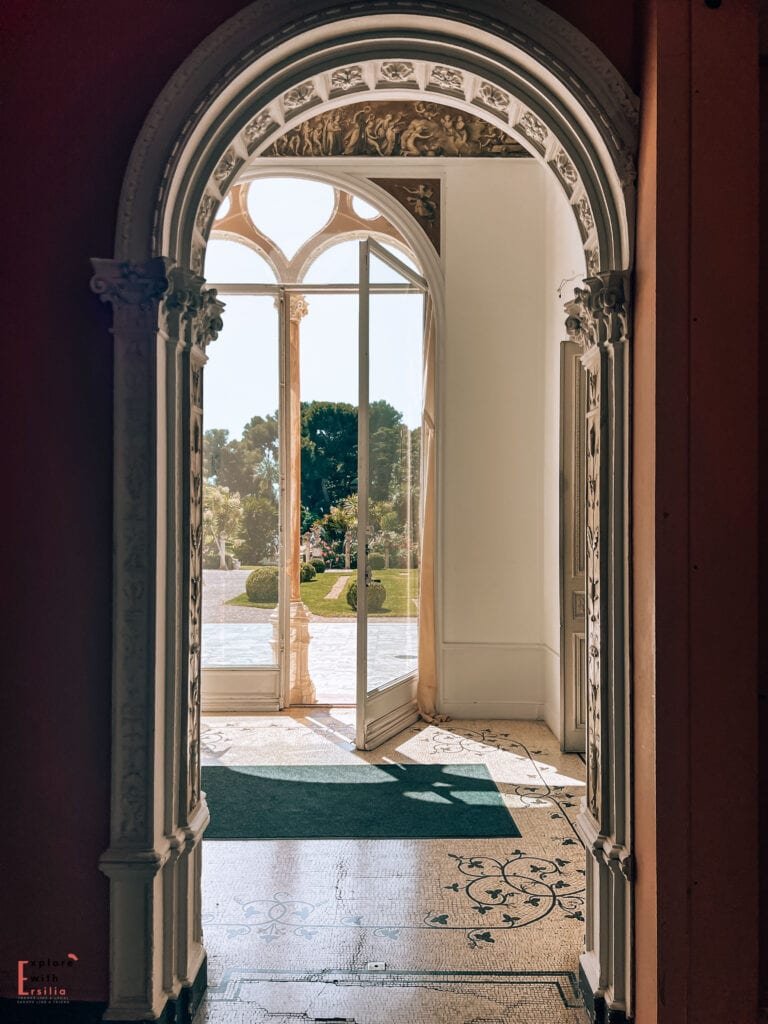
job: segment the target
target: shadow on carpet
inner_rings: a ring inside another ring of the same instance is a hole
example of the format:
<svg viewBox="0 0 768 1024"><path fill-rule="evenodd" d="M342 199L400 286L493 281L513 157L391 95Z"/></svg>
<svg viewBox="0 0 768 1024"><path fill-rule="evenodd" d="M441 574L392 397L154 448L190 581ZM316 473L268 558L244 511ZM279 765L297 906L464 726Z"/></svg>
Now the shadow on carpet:
<svg viewBox="0 0 768 1024"><path fill-rule="evenodd" d="M479 764L445 765L405 764L360 765L276 766L203 766L202 780L212 818L204 839L249 839L476 838L517 837L521 835L485 765Z"/></svg>

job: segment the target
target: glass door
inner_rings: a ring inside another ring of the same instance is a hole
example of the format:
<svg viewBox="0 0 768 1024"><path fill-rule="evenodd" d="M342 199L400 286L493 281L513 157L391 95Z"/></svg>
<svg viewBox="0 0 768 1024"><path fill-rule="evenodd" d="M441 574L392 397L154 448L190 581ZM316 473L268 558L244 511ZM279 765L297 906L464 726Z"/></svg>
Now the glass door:
<svg viewBox="0 0 768 1024"><path fill-rule="evenodd" d="M426 282L415 270L371 238L360 242L359 257L358 553L357 576L357 747L371 750L417 719L415 698L418 663L418 624L420 521L419 511L424 323Z"/></svg>

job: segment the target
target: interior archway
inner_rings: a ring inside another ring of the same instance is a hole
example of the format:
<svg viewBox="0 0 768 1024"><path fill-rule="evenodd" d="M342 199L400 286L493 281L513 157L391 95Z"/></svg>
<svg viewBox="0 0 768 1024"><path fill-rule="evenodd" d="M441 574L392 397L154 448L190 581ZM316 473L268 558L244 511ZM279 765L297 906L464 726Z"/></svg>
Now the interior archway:
<svg viewBox="0 0 768 1024"><path fill-rule="evenodd" d="M205 979L199 915L200 841L208 815L199 784L199 556L202 377L206 345L220 328L221 306L200 277L203 252L214 211L246 161L302 122L374 93L428 103L441 98L508 135L550 168L566 194L582 231L588 279L569 305L568 333L581 348L586 375L587 491L585 526L587 557L589 787L580 827L590 852L587 873L587 943L582 965L584 995L619 1018L631 1011L631 828L627 779L629 744L627 588L628 275L632 262L637 101L602 55L553 13L531 2L522 11L479 14L475 7L447 7L439 18L415 2L391 14L374 13L311 12L284 26L279 15L254 4L213 34L174 76L147 120L128 167L119 214L115 260L94 260L94 289L114 305L116 362L115 621L112 836L100 865L112 882L111 1019L137 1019L160 1014L168 998L193 1006Z"/></svg>

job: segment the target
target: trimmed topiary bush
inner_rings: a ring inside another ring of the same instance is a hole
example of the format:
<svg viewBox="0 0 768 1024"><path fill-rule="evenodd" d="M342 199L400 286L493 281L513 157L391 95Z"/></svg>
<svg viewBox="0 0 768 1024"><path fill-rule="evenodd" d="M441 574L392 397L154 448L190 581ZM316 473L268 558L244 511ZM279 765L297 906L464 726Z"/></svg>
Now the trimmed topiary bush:
<svg viewBox="0 0 768 1024"><path fill-rule="evenodd" d="M304 583L312 581L316 578L317 572L315 566L310 562L302 562L300 568L300 582Z"/></svg>
<svg viewBox="0 0 768 1024"><path fill-rule="evenodd" d="M278 566L259 566L252 571L246 581L246 593L249 601L259 603L278 602Z"/></svg>
<svg viewBox="0 0 768 1024"><path fill-rule="evenodd" d="M324 559L318 557L310 560L310 564L314 566L317 573L320 574L324 573L326 569L326 564Z"/></svg>
<svg viewBox="0 0 768 1024"><path fill-rule="evenodd" d="M377 571L385 568L386 561L384 554L377 552L372 552L368 558L368 566L370 570Z"/></svg>
<svg viewBox="0 0 768 1024"><path fill-rule="evenodd" d="M381 610L384 606L386 599L386 589L382 583L378 582L371 582L367 588L367 604L368 612L373 613ZM357 582L353 581L349 586L347 590L346 597L347 602L353 610L357 610Z"/></svg>

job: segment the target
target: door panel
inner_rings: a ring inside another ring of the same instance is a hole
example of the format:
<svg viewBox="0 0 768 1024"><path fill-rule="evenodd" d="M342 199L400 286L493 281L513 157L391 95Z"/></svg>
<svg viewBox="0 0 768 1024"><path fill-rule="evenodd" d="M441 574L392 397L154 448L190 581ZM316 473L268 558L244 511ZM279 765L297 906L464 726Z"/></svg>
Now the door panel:
<svg viewBox="0 0 768 1024"><path fill-rule="evenodd" d="M417 718L415 697L418 645L419 455L422 391L423 323L426 282L414 271L373 240L360 242L360 328L358 443L358 606L357 747L371 750ZM401 286L396 290L382 292L376 285Z"/></svg>

